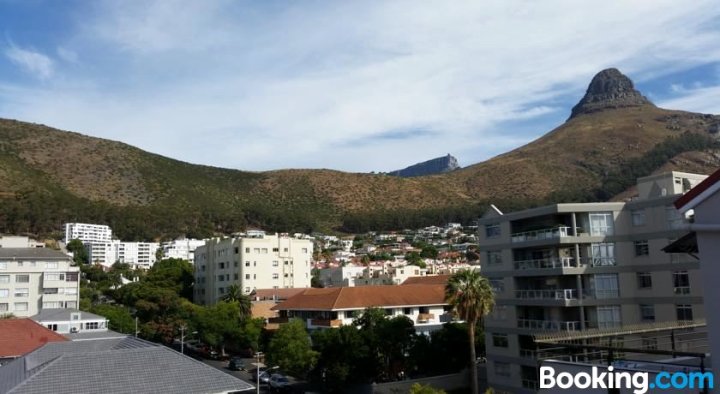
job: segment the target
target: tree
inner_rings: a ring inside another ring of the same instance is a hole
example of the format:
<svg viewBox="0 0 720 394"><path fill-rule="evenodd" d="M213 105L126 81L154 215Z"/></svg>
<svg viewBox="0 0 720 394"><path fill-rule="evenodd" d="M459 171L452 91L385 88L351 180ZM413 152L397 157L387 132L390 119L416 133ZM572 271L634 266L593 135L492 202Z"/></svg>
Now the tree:
<svg viewBox="0 0 720 394"><path fill-rule="evenodd" d="M225 348L228 343L239 341L243 333L241 325L240 304L236 301L229 302L225 301L220 301L214 305L205 307L199 311L199 315L196 320L200 335L203 341L214 347L219 347L222 355L225 355Z"/></svg>
<svg viewBox="0 0 720 394"><path fill-rule="evenodd" d="M249 296L243 294L242 289L236 284L231 284L226 290L225 295L221 299L227 302L237 302L239 307L239 315L242 321L243 320L252 315L252 302Z"/></svg>
<svg viewBox="0 0 720 394"><path fill-rule="evenodd" d="M192 264L185 260L172 258L156 262L148 272L146 277L146 281L158 287L169 288L173 289L182 297L192 301L193 293L194 274Z"/></svg>
<svg viewBox="0 0 720 394"><path fill-rule="evenodd" d="M310 338L305 328L303 321L298 319L294 319L289 322L280 326L280 327L270 341L267 352L268 361L272 364L278 366L285 371L294 376L303 377L315 366L319 354L311 348Z"/></svg>
<svg viewBox="0 0 720 394"><path fill-rule="evenodd" d="M419 383L414 383L410 388L410 394L446 394L445 390L440 389L436 389L429 385L423 385Z"/></svg>
<svg viewBox="0 0 720 394"><path fill-rule="evenodd" d="M494 296L492 288L488 280L482 276L475 270L461 270L450 277L445 288L445 299L452 307L454 311L461 319L465 320L468 326L468 335L470 343L470 354L471 386L473 394L479 394L476 360L475 343L475 332L478 321L482 327L483 319L491 310L494 305Z"/></svg>
<svg viewBox="0 0 720 394"><path fill-rule="evenodd" d="M74 239L69 241L65 248L69 251L73 253L73 259L74 263L78 265L85 264L89 264L89 256L87 250L83 244L79 239Z"/></svg>
<svg viewBox="0 0 720 394"><path fill-rule="evenodd" d="M109 329L122 333L134 333L135 327L135 322L128 308L118 305L100 304L93 307L89 310L93 313L104 317L109 320Z"/></svg>

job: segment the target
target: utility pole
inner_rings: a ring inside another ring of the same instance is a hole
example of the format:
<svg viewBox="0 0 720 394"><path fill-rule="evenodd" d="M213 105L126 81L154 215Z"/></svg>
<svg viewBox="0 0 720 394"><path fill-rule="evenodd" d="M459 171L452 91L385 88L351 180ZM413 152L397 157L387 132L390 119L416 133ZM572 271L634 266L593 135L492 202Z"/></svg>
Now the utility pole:
<svg viewBox="0 0 720 394"><path fill-rule="evenodd" d="M186 329L186 325L185 327L184 325L180 327L181 335L181 354L184 354L184 333Z"/></svg>
<svg viewBox="0 0 720 394"><path fill-rule="evenodd" d="M256 354L257 360L256 369L257 367L257 394L260 394L260 363L261 357L263 354L263 353L258 351Z"/></svg>
<svg viewBox="0 0 720 394"><path fill-rule="evenodd" d="M135 338L139 337L138 336L138 318L136 315L135 320Z"/></svg>

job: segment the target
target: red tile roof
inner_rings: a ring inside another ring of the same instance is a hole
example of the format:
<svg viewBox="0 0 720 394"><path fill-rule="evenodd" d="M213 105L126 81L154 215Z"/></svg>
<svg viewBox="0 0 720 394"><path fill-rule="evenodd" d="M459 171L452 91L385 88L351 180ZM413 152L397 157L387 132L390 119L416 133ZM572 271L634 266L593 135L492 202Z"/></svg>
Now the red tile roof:
<svg viewBox="0 0 720 394"><path fill-rule="evenodd" d="M679 209L688 204L711 186L719 181L720 181L720 170L717 170L700 183L694 187L689 191L677 199L674 203L675 207Z"/></svg>
<svg viewBox="0 0 720 394"><path fill-rule="evenodd" d="M43 326L28 318L23 319L4 319L0 320L0 358L18 357L28 353L40 347L49 342L56 342L67 341L68 339L61 335Z"/></svg>
<svg viewBox="0 0 720 394"><path fill-rule="evenodd" d="M274 310L323 310L364 309L370 307L406 306L429 305L445 305L444 284L417 284L415 285L401 285L344 287L330 288L310 288L272 308Z"/></svg>
<svg viewBox="0 0 720 394"><path fill-rule="evenodd" d="M401 285L423 284L427 285L434 284L440 284L445 285L451 275L428 275L426 276L410 277L405 280Z"/></svg>

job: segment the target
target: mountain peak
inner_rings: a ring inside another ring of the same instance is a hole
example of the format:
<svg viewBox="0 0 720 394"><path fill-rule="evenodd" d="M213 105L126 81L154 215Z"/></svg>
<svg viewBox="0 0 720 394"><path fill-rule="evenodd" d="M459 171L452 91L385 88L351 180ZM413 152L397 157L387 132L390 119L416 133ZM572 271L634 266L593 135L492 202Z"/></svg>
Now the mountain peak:
<svg viewBox="0 0 720 394"><path fill-rule="evenodd" d="M456 158L450 154L447 155L416 164L403 169L389 172L389 175L393 175L403 177L411 177L444 173L453 171L460 168Z"/></svg>
<svg viewBox="0 0 720 394"><path fill-rule="evenodd" d="M570 119L579 115L605 110L603 109L650 105L654 105L650 101L634 88L634 84L630 79L615 68L610 68L601 71L593 77L583 98L573 107Z"/></svg>

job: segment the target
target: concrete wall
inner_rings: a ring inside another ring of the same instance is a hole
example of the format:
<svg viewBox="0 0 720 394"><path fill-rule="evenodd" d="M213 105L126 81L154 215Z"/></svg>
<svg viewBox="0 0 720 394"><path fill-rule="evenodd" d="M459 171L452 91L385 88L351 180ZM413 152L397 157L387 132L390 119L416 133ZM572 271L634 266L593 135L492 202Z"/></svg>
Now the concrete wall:
<svg viewBox="0 0 720 394"><path fill-rule="evenodd" d="M383 394L387 394L408 393L412 385L416 383L424 385L429 385L437 389L441 389L448 391L464 389L469 387L469 370L464 370L455 374L436 376L418 379L398 381L372 385L372 393ZM480 392L484 392L487 388L487 375L485 365L478 365L478 377Z"/></svg>

